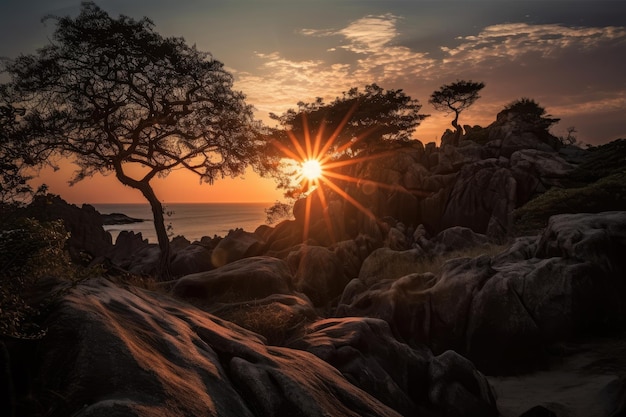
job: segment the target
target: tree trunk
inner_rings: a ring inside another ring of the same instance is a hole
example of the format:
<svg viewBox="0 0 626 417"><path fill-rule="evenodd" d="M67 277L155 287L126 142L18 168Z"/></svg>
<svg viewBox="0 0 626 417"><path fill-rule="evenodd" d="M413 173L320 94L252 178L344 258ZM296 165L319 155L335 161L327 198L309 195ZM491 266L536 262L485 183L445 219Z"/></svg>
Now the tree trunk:
<svg viewBox="0 0 626 417"><path fill-rule="evenodd" d="M170 244L164 219L163 207L161 203L154 192L147 179L140 181L135 180L125 175L121 169L116 169L116 176L121 183L136 189L140 191L150 204L153 216L153 221L157 237L160 250L160 256L157 275L160 280L165 281L171 279L170 262Z"/></svg>
<svg viewBox="0 0 626 417"><path fill-rule="evenodd" d="M462 128L458 125L458 120L459 114L457 111L455 114L455 118L452 122L452 126L456 129L453 141L453 146L458 146L462 132Z"/></svg>
<svg viewBox="0 0 626 417"><path fill-rule="evenodd" d="M153 213L153 220L160 250L160 255L158 273L158 278L163 281L170 280L171 278L170 263L170 250L169 239L165 225L163 207L161 203L156 196L150 185L146 183L146 187L139 189L149 202Z"/></svg>

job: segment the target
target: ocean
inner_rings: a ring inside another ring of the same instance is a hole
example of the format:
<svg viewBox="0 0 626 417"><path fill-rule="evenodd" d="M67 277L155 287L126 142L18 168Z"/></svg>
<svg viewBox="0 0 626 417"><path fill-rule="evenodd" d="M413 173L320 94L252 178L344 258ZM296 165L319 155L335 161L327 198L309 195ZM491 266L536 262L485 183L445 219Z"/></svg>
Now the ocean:
<svg viewBox="0 0 626 417"><path fill-rule="evenodd" d="M265 209L271 207L273 203L174 203L165 205L165 221L166 227L171 224L170 237L181 235L192 242L200 240L204 236L226 236L231 229L242 228L246 231L254 232L257 227L266 223L266 216ZM144 222L119 225L107 225L103 227L111 233L114 243L120 231L126 230L137 232L141 232L144 239L148 239L149 243L158 243L153 223L151 210L149 204L92 204L101 214L122 213L130 217L144 219Z"/></svg>

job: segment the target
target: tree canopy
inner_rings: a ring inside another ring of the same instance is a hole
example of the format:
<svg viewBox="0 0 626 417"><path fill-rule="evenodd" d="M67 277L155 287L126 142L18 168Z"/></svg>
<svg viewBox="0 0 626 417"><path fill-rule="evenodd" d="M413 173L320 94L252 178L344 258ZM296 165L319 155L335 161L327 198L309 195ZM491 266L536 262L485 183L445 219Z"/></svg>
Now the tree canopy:
<svg viewBox="0 0 626 417"><path fill-rule="evenodd" d="M291 109L281 115L271 114L270 117L278 122L284 130L274 130L273 137L289 148L295 146L289 136L295 139L303 149L307 149L307 142L314 143L319 140L318 149L326 154L344 154L355 155L374 146L382 144L386 141L409 141L416 128L428 115L419 114L421 106L418 101L405 94L402 90L386 90L375 84L365 86L363 92L357 88L351 89L330 103L325 103L320 97L311 103L299 102L297 110Z"/></svg>
<svg viewBox="0 0 626 417"><path fill-rule="evenodd" d="M449 113L454 113L455 117L451 124L456 129L455 144L457 144L463 130L458 123L458 119L461 112L469 107L480 97L478 93L484 88L485 84L481 82L477 82L461 80L457 80L456 82L444 85L432 93L429 102L437 110Z"/></svg>
<svg viewBox="0 0 626 417"><path fill-rule="evenodd" d="M24 112L18 119L21 131L29 133L28 151L34 156L48 149L62 156L73 158L78 167L72 182L79 181L96 173L106 174L113 173L121 183L139 190L151 205L157 234L162 253L162 267L166 268L169 256L169 242L163 219L163 209L149 182L156 176L165 176L173 170L183 168L197 174L200 180L209 183L220 177L241 175L248 164L255 162L258 155L257 130L251 107L245 103L243 94L232 89L233 79L220 62L177 37L163 37L154 31L153 24L148 18L137 20L121 15L116 20L91 2L85 2L78 17L50 17L57 22L52 42L32 55L22 55L5 66L10 78L11 106Z"/></svg>
<svg viewBox="0 0 626 417"><path fill-rule="evenodd" d="M0 85L0 204L18 203L31 195L33 191L27 181L32 178L27 171L28 167L34 165L36 160L41 161L48 155L29 155L24 144L26 139L25 132L19 132L19 124L18 120L24 113L23 109L16 108L12 105L9 85Z"/></svg>
<svg viewBox="0 0 626 417"><path fill-rule="evenodd" d="M561 120L558 118L554 118L547 113L546 109L541 106L533 99L523 97L512 102L506 105L502 112L498 115L509 114L514 114L521 118L522 120L536 124L538 128L547 130L554 124Z"/></svg>

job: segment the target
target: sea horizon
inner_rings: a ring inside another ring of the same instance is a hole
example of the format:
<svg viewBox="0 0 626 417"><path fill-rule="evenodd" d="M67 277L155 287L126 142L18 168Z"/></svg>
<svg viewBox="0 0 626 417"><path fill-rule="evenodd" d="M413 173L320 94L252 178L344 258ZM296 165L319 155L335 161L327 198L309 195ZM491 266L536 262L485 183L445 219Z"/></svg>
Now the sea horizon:
<svg viewBox="0 0 626 417"><path fill-rule="evenodd" d="M198 241L203 237L226 236L230 230L239 228L249 232L254 232L258 227L267 223L267 216L265 210L272 206L274 202L256 202L252 203L238 202L229 203L225 202L217 202L205 203L196 202L192 203L164 203L165 223L169 230L170 239L180 235L192 242ZM118 225L105 225L104 229L111 233L114 244L120 231L132 231L140 234L151 243L157 243L157 239L152 216L151 208L148 203L84 203L91 205L102 214L120 213L133 218L142 219L142 222L131 223Z"/></svg>

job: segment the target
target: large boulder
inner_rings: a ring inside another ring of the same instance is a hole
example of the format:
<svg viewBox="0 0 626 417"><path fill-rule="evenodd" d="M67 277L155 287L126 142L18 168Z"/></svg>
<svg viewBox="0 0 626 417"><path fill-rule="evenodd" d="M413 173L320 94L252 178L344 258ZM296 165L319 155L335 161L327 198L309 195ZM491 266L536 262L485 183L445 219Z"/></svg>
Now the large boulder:
<svg viewBox="0 0 626 417"><path fill-rule="evenodd" d="M177 297L202 305L215 303L234 302L239 302L265 298L274 294L293 294L292 276L288 266L285 262L280 259L264 256L242 259L212 270L185 276L177 280L172 289L172 293Z"/></svg>
<svg viewBox="0 0 626 417"><path fill-rule="evenodd" d="M178 277L213 269L214 267L211 257L211 251L206 247L198 243L194 243L186 246L178 250L174 251L171 261L170 270L172 276Z"/></svg>
<svg viewBox="0 0 626 417"><path fill-rule="evenodd" d="M560 156L554 152L546 152L533 149L525 149L514 152L511 156L510 161L511 171L517 182L517 206L524 204L537 194L544 192L551 187L556 186L563 186L564 182L575 167L575 166L567 162Z"/></svg>
<svg viewBox="0 0 626 417"><path fill-rule="evenodd" d="M363 262L367 257L376 247L377 242L367 235L361 234L354 238L355 239L338 242L330 247L340 260L343 268L343 273L346 277L351 278L358 276L360 270Z"/></svg>
<svg viewBox="0 0 626 417"><path fill-rule="evenodd" d="M115 245L106 253L106 257L115 266L137 275L154 276L158 275L159 261L161 252L159 246L153 243L149 243L147 239L144 239L141 233L137 233L130 231L121 231L117 237Z"/></svg>
<svg viewBox="0 0 626 417"><path fill-rule="evenodd" d="M427 247L429 249L429 253L436 256L441 256L448 253L483 247L489 242L489 238L485 234L476 233L470 228L459 226L454 226L446 229L437 234L434 238L431 239Z"/></svg>
<svg viewBox="0 0 626 417"><path fill-rule="evenodd" d="M302 243L303 235L303 226L298 222L294 220L284 220L278 224L270 231L266 232L266 242L264 248L265 255L268 255L283 258L288 255L292 247Z"/></svg>
<svg viewBox="0 0 626 417"><path fill-rule="evenodd" d="M286 262L290 266L293 276L293 284L295 289L300 292L306 294L315 306L326 306L340 296L349 279L344 274L341 260L334 252L327 248L318 246L300 245L297 250L292 251L286 258Z"/></svg>
<svg viewBox="0 0 626 417"><path fill-rule="evenodd" d="M335 367L352 383L403 415L488 416L498 415L493 394L485 377L479 373L469 361L450 350L435 358L427 348L414 349L396 340L386 322L375 318L349 318L320 320L308 326L304 336L292 341L290 346L310 352Z"/></svg>
<svg viewBox="0 0 626 417"><path fill-rule="evenodd" d="M456 226L466 226L477 232L496 237L502 237L506 236L511 226L510 214L517 205L516 193L517 182L511 172L506 159L488 159L464 166L461 170L448 199L441 218L441 229Z"/></svg>
<svg viewBox="0 0 626 417"><path fill-rule="evenodd" d="M231 230L223 239L222 238L213 250L211 256L211 260L214 267L219 267L240 259L247 257L255 256L260 253L263 242L259 234L247 232L242 229Z"/></svg>

